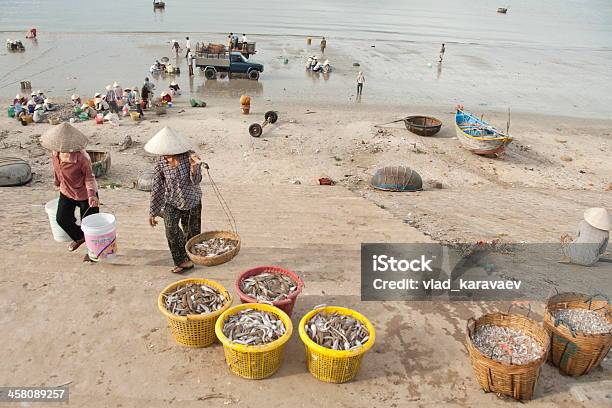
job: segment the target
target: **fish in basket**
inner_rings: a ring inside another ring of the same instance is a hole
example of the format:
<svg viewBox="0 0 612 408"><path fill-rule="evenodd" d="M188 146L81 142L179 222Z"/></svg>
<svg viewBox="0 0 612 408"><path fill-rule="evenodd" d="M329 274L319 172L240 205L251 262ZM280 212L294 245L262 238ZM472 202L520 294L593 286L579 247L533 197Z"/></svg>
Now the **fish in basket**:
<svg viewBox="0 0 612 408"><path fill-rule="evenodd" d="M603 295L589 296L585 294L568 292L557 294L548 299L544 317L544 326L551 334L551 349L549 359L552 364L557 367L565 374L572 376L581 376L587 374L604 360L612 345L612 308L607 298Z"/></svg>
<svg viewBox="0 0 612 408"><path fill-rule="evenodd" d="M505 395L520 401L532 399L542 366L546 363L550 342L549 333L530 317L518 314L502 313L497 312L484 315L477 319L470 318L467 323L466 344L476 378L484 391Z"/></svg>
<svg viewBox="0 0 612 408"><path fill-rule="evenodd" d="M207 266L212 266L222 264L227 262L234 258L238 253L240 249L241 239L237 233L229 231L208 231L193 237L187 242L185 248L188 256L195 264Z"/></svg>

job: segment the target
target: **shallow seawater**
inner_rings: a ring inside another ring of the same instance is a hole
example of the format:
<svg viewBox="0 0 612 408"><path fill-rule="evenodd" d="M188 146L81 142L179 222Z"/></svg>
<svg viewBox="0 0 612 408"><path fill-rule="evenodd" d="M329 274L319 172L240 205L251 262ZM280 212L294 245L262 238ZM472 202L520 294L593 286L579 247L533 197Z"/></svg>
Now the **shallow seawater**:
<svg viewBox="0 0 612 408"><path fill-rule="evenodd" d="M212 6L196 0L168 1L165 12L154 12L152 2L107 0L102 5L88 2L23 0L0 0L0 31L6 36L25 40L26 53L16 54L0 49L0 98L12 97L19 89L19 81L26 79L57 97L65 97L74 92L89 96L116 80L124 86L141 85L153 60L166 56L184 70L180 76L155 78L158 94L173 78L190 94L205 98L209 96L234 97L244 93L274 101L290 101L355 103L355 75L360 69L367 75L362 103L450 106L461 102L470 110L512 110L576 116L610 118L612 71L612 1L517 1L510 3L508 15L496 14L497 3L485 0L474 0L467 4L445 0L387 1L382 4L374 0L290 2L271 0L243 3L216 3ZM265 64L265 70L259 82L238 79L206 81L200 73L189 79L184 58L173 59L169 41L190 35L193 41L224 42L228 31L246 32L259 51L254 59ZM328 37L327 55L335 70L327 76L307 73L304 67L306 56L320 53L317 45L320 34ZM26 27L38 27L39 39L35 42L23 39ZM436 63L441 42L447 46L443 64ZM311 48L305 43L308 36L315 37Z"/></svg>

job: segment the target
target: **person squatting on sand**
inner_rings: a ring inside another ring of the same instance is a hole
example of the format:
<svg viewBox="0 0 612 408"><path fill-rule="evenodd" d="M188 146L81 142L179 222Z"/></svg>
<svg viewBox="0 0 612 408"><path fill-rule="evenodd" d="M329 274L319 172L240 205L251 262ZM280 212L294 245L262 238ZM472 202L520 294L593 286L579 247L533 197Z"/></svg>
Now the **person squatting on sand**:
<svg viewBox="0 0 612 408"><path fill-rule="evenodd" d="M567 234L561 235L561 244L564 257L561 262L568 263L572 263L585 266L591 266L597 263L602 255L606 250L609 239L609 233L611 224L609 214L605 208L589 208L584 213L584 219L580 221L576 239Z"/></svg>
<svg viewBox="0 0 612 408"><path fill-rule="evenodd" d="M164 127L150 140L146 144L144 148L148 152L159 156L154 168L151 191L151 197L149 213L149 224L154 228L157 224L156 216L163 217L166 236L175 266L170 272L177 273L193 268L194 264L188 258L185 247L187 241L201 232L202 191L200 185L202 178L201 164L208 168L194 152L192 145L185 137L168 127Z"/></svg>
<svg viewBox="0 0 612 408"><path fill-rule="evenodd" d="M81 220L88 215L99 213L98 187L92 169L91 159L85 150L88 140L85 135L68 123L64 123L52 127L41 136L41 145L52 152L52 162L54 173L54 182L60 193L57 210L56 221L72 240L68 248L70 252L77 250L84 242L84 235L81 229L76 223L74 214L76 207L80 209Z"/></svg>

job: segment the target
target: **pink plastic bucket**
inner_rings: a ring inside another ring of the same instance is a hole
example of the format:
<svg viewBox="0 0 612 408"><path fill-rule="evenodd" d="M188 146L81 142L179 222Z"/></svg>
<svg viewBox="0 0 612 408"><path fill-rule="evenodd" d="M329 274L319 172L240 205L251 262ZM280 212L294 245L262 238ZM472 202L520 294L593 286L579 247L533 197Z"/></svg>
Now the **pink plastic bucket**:
<svg viewBox="0 0 612 408"><path fill-rule="evenodd" d="M104 213L99 213L90 215L84 218L81 223L81 228L84 234L87 248L89 253L89 257L93 259L105 259L114 257L117 251L116 232L116 222L115 218L112 214Z"/></svg>

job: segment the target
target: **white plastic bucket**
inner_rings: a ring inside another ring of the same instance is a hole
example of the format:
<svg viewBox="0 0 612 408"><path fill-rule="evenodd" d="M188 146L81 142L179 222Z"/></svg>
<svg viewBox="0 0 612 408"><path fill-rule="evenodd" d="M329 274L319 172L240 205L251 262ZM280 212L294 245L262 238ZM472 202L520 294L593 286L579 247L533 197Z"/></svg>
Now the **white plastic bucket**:
<svg viewBox="0 0 612 408"><path fill-rule="evenodd" d="M116 220L113 214L106 213L100 213L87 216L81 221L81 228L84 234L90 258L95 259L103 259L115 257L117 251L116 234Z"/></svg>
<svg viewBox="0 0 612 408"><path fill-rule="evenodd" d="M59 225L56 220L57 210L59 198L55 198L45 204L45 210L48 216L53 237L55 241L60 242L68 242L72 240L67 234Z"/></svg>

